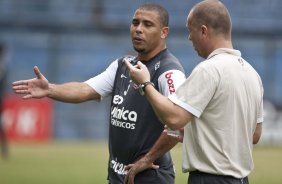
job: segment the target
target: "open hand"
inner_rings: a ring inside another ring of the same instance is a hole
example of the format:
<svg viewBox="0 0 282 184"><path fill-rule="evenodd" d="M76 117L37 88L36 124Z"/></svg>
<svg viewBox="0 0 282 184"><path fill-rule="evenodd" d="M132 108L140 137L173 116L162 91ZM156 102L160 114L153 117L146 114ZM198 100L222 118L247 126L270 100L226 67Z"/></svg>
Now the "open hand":
<svg viewBox="0 0 282 184"><path fill-rule="evenodd" d="M34 68L34 72L36 76L37 77L32 79L26 80L22 80L16 81L12 83L13 87L12 86L13 91L17 94L21 94L25 95L21 98L25 99L36 98L41 98L46 97L48 93L49 85L48 81L41 73L38 67L36 65Z"/></svg>

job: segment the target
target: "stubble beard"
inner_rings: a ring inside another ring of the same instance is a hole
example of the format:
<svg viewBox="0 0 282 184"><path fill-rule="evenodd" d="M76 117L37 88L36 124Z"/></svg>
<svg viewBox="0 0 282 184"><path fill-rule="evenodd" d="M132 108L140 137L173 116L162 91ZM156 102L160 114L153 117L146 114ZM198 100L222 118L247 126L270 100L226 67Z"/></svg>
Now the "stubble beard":
<svg viewBox="0 0 282 184"><path fill-rule="evenodd" d="M144 48L138 48L134 47L134 50L140 54L144 54L146 51L146 49Z"/></svg>

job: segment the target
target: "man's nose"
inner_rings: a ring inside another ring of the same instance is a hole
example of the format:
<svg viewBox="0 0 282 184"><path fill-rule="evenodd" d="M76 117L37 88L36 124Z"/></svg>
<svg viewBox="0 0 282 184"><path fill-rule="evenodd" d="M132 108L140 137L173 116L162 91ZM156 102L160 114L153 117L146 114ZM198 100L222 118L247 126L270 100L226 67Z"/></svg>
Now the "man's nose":
<svg viewBox="0 0 282 184"><path fill-rule="evenodd" d="M136 32L142 32L143 28L143 25L142 24L138 24L136 27Z"/></svg>

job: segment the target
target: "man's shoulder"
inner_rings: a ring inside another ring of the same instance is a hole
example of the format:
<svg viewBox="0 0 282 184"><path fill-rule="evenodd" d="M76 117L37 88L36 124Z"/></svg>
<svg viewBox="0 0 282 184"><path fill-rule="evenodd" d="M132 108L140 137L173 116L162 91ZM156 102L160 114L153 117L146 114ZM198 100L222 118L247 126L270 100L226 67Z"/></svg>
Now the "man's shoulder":
<svg viewBox="0 0 282 184"><path fill-rule="evenodd" d="M166 55L166 56L161 58L160 61L160 68L164 70L179 70L183 72L184 74L184 69L181 63L178 58L173 55L174 54L168 54L170 55Z"/></svg>
<svg viewBox="0 0 282 184"><path fill-rule="evenodd" d="M165 51L161 53L161 60L169 60L171 62L179 62L179 59L172 53L167 49Z"/></svg>

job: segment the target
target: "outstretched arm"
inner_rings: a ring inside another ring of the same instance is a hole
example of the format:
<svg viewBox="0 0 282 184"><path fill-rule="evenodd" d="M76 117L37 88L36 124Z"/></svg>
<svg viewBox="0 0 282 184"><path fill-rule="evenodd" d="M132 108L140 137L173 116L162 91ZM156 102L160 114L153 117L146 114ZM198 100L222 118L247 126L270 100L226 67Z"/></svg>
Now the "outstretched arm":
<svg viewBox="0 0 282 184"><path fill-rule="evenodd" d="M170 128L174 130L177 130L183 127L189 122L191 121L194 116L192 114L181 107L175 104L166 97L161 94L151 85L147 85L145 91L146 96L160 120ZM150 81L150 74L146 66L140 62L139 62L134 66L129 63L130 62L125 61L126 64L129 69L130 75L132 79L136 84L140 84L145 82Z"/></svg>
<svg viewBox="0 0 282 184"><path fill-rule="evenodd" d="M26 80L22 80L14 82L13 83L13 89L16 94L20 94L24 95L23 98L24 99L39 98L48 97L52 99L64 102L73 103L78 103L83 102L89 100L100 99L100 95L98 93L85 83L73 82L61 84L60 85L56 84L52 84L48 82L48 81L40 71L38 67L36 65L34 68L34 72L36 76L37 77L32 79Z"/></svg>

